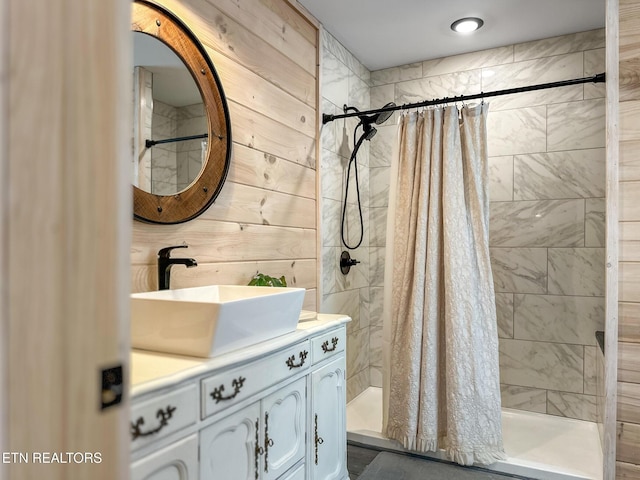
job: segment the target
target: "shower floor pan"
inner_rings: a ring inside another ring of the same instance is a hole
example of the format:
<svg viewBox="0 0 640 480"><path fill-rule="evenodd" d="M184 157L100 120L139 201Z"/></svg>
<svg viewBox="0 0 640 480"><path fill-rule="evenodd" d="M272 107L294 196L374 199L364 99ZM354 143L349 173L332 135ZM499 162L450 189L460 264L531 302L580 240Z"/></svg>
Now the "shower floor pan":
<svg viewBox="0 0 640 480"><path fill-rule="evenodd" d="M493 471L520 475L543 480L602 480L603 461L597 425L595 423L504 408L502 415L504 444L508 459L485 467ZM378 448L396 451L405 451L402 446L382 435L382 388L370 387L347 405L347 437L349 441ZM443 452L436 452L423 455L430 458L446 459Z"/></svg>

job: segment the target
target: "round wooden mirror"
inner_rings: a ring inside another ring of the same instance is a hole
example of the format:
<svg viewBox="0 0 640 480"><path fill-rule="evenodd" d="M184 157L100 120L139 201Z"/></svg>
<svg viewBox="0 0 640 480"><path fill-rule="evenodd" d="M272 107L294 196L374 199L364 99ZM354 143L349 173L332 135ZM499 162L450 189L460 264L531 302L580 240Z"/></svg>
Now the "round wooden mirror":
<svg viewBox="0 0 640 480"><path fill-rule="evenodd" d="M221 190L229 168L231 149L231 129L228 108L220 80L205 50L190 30L171 13L154 4L141 0L136 0L132 5L132 30L135 36L146 37L134 40L137 48L139 43L147 46L135 54L134 79L134 121L132 166L134 195L134 218L141 221L163 224L181 223L197 217L209 207ZM163 85L164 93L156 95L154 85ZM193 86L195 95L188 93L190 82ZM177 57L174 62L170 58L172 53ZM167 98L177 98L174 103Z"/></svg>

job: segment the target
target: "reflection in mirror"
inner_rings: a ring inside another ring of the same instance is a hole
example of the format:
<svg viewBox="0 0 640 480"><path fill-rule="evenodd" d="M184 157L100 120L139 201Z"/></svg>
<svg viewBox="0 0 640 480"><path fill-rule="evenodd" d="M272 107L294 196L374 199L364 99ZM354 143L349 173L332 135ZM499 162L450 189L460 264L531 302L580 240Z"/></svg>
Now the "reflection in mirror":
<svg viewBox="0 0 640 480"><path fill-rule="evenodd" d="M144 191L158 195L173 195L188 188L200 174L207 154L207 119L201 94L191 74L182 61L165 43L154 37L140 32L133 32L134 58L134 121L133 184Z"/></svg>
<svg viewBox="0 0 640 480"><path fill-rule="evenodd" d="M133 75L137 91L135 128L133 147L133 211L135 220L161 224L174 224L188 221L202 214L220 193L229 169L232 142L229 112L220 79L205 49L194 34L173 14L154 3L144 0L135 0L132 4L132 18L131 29L134 33L134 42L151 42L147 53L140 56L135 64L139 67ZM196 85L197 88L175 85L176 76ZM171 79L170 88L161 88L169 71ZM176 74L175 65L180 65L181 74Z"/></svg>

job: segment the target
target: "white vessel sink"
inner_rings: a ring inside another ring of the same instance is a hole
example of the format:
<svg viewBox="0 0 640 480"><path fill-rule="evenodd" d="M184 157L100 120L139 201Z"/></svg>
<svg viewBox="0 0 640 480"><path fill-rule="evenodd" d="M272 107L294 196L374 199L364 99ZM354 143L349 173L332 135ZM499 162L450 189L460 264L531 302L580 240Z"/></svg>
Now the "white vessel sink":
<svg viewBox="0 0 640 480"><path fill-rule="evenodd" d="M304 288L289 288L219 285L131 294L131 323L132 347L161 352L203 357L211 357L295 331L298 324L305 292Z"/></svg>

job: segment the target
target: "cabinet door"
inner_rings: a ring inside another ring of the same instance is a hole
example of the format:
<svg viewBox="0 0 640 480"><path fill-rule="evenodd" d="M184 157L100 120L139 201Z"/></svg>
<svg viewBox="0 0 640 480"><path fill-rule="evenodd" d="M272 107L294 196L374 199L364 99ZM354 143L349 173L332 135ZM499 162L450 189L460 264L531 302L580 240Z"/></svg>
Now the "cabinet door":
<svg viewBox="0 0 640 480"><path fill-rule="evenodd" d="M198 464L198 439L196 433L184 439L178 441L167 447L151 454L133 463L131 469L131 480L197 480Z"/></svg>
<svg viewBox="0 0 640 480"><path fill-rule="evenodd" d="M305 466L306 465L302 464L296 468L290 472L289 472L282 477L281 476L281 480L305 480Z"/></svg>
<svg viewBox="0 0 640 480"><path fill-rule="evenodd" d="M277 391L262 400L263 420L263 439L264 457L262 477L265 480L272 480L279 477L297 462L304 458L305 450L306 396L306 378L302 378Z"/></svg>
<svg viewBox="0 0 640 480"><path fill-rule="evenodd" d="M312 373L312 386L311 399L312 407L310 419L311 423L309 428L311 452L311 456L309 460L312 480L339 480L347 477L346 462L346 397L345 364L344 354L339 356L328 364Z"/></svg>
<svg viewBox="0 0 640 480"><path fill-rule="evenodd" d="M258 466L259 456L256 450L259 435L258 428L260 421L260 402L256 403L228 416L204 429L200 432L200 480L257 480L259 468Z"/></svg>

